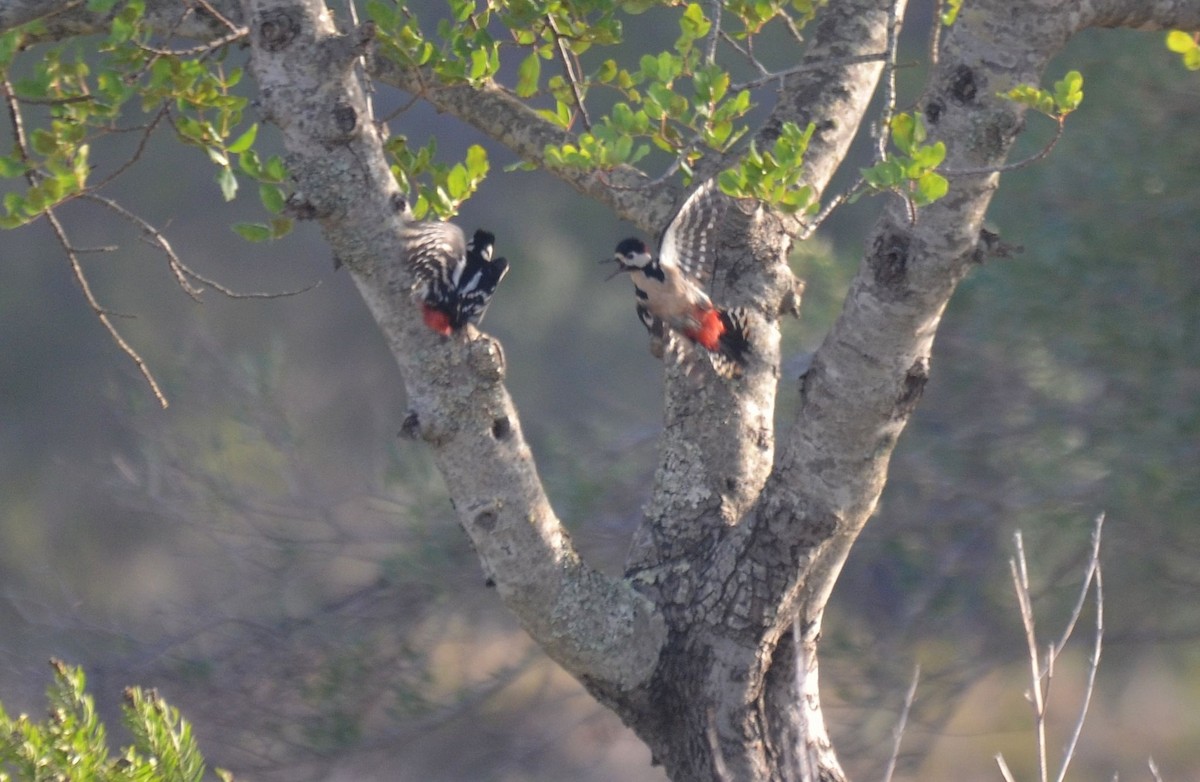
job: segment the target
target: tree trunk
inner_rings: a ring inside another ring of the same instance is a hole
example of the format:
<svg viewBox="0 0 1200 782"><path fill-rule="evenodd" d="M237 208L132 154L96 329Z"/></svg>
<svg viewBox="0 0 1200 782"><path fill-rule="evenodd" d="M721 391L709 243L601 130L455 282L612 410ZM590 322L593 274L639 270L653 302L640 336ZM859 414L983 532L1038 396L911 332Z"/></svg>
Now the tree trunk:
<svg viewBox="0 0 1200 782"><path fill-rule="evenodd" d="M1024 122L1024 108L998 95L1019 84L1041 84L1046 63L1076 31L1089 26L1200 27L1200 2L974 0L946 30L918 108L931 139L945 142L949 195L920 210L892 197L873 231L840 315L798 385L800 408L776 449L774 415L780 368L779 323L796 308L801 287L788 266L788 253L803 224L758 202L732 202L719 236L721 304L749 309L755 356L738 382L667 366L665 429L653 495L620 579L606 576L582 561L547 499L504 381L505 365L500 343L474 329L445 339L426 329L411 296L413 273L399 256L404 218L397 212L398 194L355 64L373 48L373 26L339 33L321 0L215 0L205 6L247 25L264 116L280 127L296 188L291 207L318 220L336 256L347 266L403 371L410 404L409 429L431 445L464 528L503 600L537 642L641 737L671 778L683 782L845 780L824 723L819 696L817 657L824 608L850 549L878 502L893 449L929 378L933 340L948 299L969 270L986 259L991 240L981 241L981 223L1008 153ZM771 141L786 121L817 127L804 164L807 182L819 195L848 150L871 101L904 1L846 0L822 5L802 64L787 75L758 140ZM478 127L534 163L543 163L543 147L574 139L497 86L444 85L375 56L371 73ZM607 172L563 168L558 175L653 233L662 228L681 196L670 183L646 184L639 171L620 165ZM47 35L67 36L102 29L107 20L77 3L58 2ZM32 3L0 0L0 29L35 17ZM166 12L163 29L204 38L204 14L192 15L186 29ZM711 176L730 162L701 160L698 171ZM174 6L155 0L150 15Z"/></svg>

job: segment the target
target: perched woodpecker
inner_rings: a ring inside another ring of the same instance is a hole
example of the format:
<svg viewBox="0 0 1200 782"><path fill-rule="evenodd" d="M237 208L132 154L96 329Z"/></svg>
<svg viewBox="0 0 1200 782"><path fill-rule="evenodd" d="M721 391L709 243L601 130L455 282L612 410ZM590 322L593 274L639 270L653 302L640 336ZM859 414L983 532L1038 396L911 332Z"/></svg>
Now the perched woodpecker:
<svg viewBox="0 0 1200 782"><path fill-rule="evenodd" d="M712 276L715 263L716 230L723 213L724 200L709 180L687 199L661 236L657 255L651 253L644 242L636 238L625 239L617 245L614 256L603 262L615 262L619 268L612 274L629 273L635 288L637 314L654 339L670 342L671 333L680 334L691 344L702 346L717 373L726 378L740 377L751 352L746 314L742 309L726 310L715 307L702 285Z"/></svg>
<svg viewBox="0 0 1200 782"><path fill-rule="evenodd" d="M495 238L491 232L476 230L471 241L467 243L461 229L452 223L436 221L406 223L403 234L404 255L418 277L413 295L421 305L424 322L434 331L446 336L461 329L468 323L478 324L482 319L492 296L509 267L504 257L493 257Z"/></svg>

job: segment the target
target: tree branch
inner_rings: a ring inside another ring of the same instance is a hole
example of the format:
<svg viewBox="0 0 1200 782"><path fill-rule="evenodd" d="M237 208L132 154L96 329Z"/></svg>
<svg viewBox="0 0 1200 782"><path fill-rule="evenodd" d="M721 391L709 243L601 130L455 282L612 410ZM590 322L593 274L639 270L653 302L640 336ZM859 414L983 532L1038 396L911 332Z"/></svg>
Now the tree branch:
<svg viewBox="0 0 1200 782"><path fill-rule="evenodd" d="M429 73L406 69L382 56L371 57L373 76L383 82L421 97L439 111L448 113L469 124L505 146L525 160L540 166L545 165L544 149L549 145L578 144L575 135L544 119L522 101L494 82L478 88L465 84L439 85ZM606 172L569 168L547 169L582 193L612 208L615 213L648 233L655 234L667 223L681 195L678 187L668 183L650 186L648 178L633 166L622 165Z"/></svg>
<svg viewBox="0 0 1200 782"><path fill-rule="evenodd" d="M1178 29L1191 30L1200 29L1200 3L1196 0L1093 0L1080 3L1081 14L1079 30L1087 27L1130 28L1149 30L1161 30Z"/></svg>
<svg viewBox="0 0 1200 782"><path fill-rule="evenodd" d="M51 15L57 14L84 5L84 0L3 0L0 4L0 31L5 31Z"/></svg>
<svg viewBox="0 0 1200 782"><path fill-rule="evenodd" d="M145 19L156 32L167 32L180 37L209 41L229 34L232 28L241 24L241 9L235 0L192 0L188 2L177 0L147 0ZM56 40L106 32L110 26L111 14L89 11L81 0L56 0L52 2L38 3L27 0L0 0L0 33L40 17L46 30L35 38L39 41Z"/></svg>
<svg viewBox="0 0 1200 782"><path fill-rule="evenodd" d="M396 212L397 185L389 170L375 124L369 121L365 97L349 63L336 56L339 41L322 3L312 0L248 0L253 66L267 112L279 125L300 196L307 200L335 254L344 261L385 336L402 371L412 410L406 429L430 443L462 523L503 600L539 644L572 674L625 691L644 681L654 669L665 637L665 626L655 607L626 582L597 573L580 559L546 498L511 400L503 384L504 358L498 342L473 330L445 339L424 327L412 297L413 273L399 258L403 220Z"/></svg>

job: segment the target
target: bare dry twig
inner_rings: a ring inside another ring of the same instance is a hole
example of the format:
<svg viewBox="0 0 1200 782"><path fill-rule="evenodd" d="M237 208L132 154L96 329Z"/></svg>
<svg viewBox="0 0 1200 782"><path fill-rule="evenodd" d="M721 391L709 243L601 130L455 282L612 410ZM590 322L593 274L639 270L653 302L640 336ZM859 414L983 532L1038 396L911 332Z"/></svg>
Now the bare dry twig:
<svg viewBox="0 0 1200 782"><path fill-rule="evenodd" d="M1087 600L1089 592L1093 593L1096 614L1092 653L1089 661L1082 701L1054 778L1055 782L1062 782L1073 759L1095 688L1095 683L1103 642L1103 585L1100 561L1100 547L1104 514L1099 514L1094 523L1090 552L1080 593L1058 642L1048 646L1043 657L1039 649L1027 566L1022 537L1019 531L1014 535L1016 554L1009 562L1029 653L1031 688L1025 693L1033 706L1039 782L1050 782L1046 737L1046 722L1050 689L1056 661L1073 633ZM996 760L1005 782L1016 782L1002 755L996 754Z"/></svg>
<svg viewBox="0 0 1200 782"><path fill-rule="evenodd" d="M906 694L900 717L893 731L893 747L883 778L883 782L891 782L898 759L906 725L915 697L920 678L920 665L917 664L914 669L912 680Z"/></svg>

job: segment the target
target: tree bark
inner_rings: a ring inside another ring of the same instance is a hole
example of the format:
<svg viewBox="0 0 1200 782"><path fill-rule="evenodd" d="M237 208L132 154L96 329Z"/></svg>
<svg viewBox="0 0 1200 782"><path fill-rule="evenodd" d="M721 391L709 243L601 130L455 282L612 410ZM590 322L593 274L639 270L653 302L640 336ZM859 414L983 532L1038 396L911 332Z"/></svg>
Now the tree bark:
<svg viewBox="0 0 1200 782"><path fill-rule="evenodd" d="M247 27L263 114L281 128L295 185L294 204L317 219L336 256L347 266L401 368L412 410L405 428L430 444L462 523L500 596L536 641L639 734L671 778L683 781L844 780L820 707L817 659L824 608L852 545L877 506L892 452L929 379L934 335L957 283L988 255L980 226L1008 153L1024 125L1024 109L997 95L1019 84L1041 84L1047 63L1074 33L1087 26L1200 28L1200 2L974 0L944 35L919 108L932 141L945 141L950 192L918 212L893 197L874 228L839 317L799 383L800 408L775 449L774 407L779 378L779 321L795 307L799 289L786 258L801 224L757 203L732 203L720 235L719 303L750 308L754 355L743 379L733 383L667 366L665 429L652 501L631 545L625 578L606 577L583 562L547 500L504 380L504 356L499 342L474 330L444 339L424 327L411 294L414 278L402 260L398 194L353 64L372 49L370 25L340 35L321 0L252 0L210 3L226 21L164 0L151 3L152 20L174 34L218 37L228 34L229 22ZM758 137L769 142L784 122L817 124L805 163L807 183L822 193L860 127L880 74L890 21L904 15L904 1L849 0L824 5L804 57L815 66L788 75ZM543 120L500 86L446 86L375 57L372 74L483 130L531 162L541 163L544 146L571 141L571 134ZM558 170L563 178L653 234L665 223L683 193L668 183L651 184L634 168L603 172ZM106 19L76 2L46 4L48 37L102 31ZM37 17L42 11L24 0L0 0L0 31Z"/></svg>

